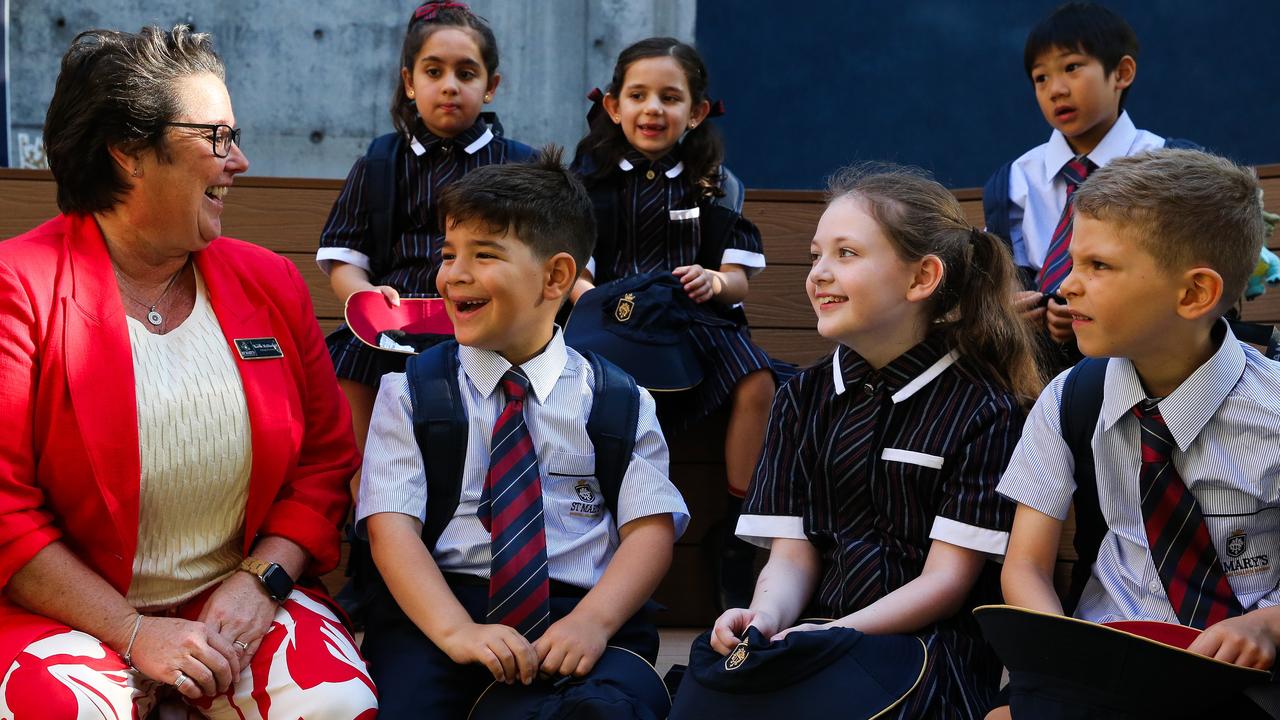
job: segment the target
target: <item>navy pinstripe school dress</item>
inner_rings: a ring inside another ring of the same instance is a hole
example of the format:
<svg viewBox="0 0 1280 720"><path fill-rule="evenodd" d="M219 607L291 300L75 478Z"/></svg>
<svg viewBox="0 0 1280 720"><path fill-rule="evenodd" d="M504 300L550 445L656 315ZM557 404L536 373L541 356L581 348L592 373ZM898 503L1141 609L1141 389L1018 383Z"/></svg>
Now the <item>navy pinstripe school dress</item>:
<svg viewBox="0 0 1280 720"><path fill-rule="evenodd" d="M397 197L395 203L397 236L387 268L373 268L373 259L383 254L371 245L368 201L366 197L366 159L364 155L355 162L322 232L317 261L326 272L335 259L359 266L368 271L373 285L391 285L406 297L436 296L432 278L439 265L444 234L437 217L437 202L444 187L480 166L524 160L533 152L525 145L496 135L484 120L479 120L470 128L452 139L439 138L428 131L419 121L415 136L395 160ZM406 356L375 350L362 344L344 324L326 338L337 375L376 387L382 374L403 371Z"/></svg>
<svg viewBox="0 0 1280 720"><path fill-rule="evenodd" d="M736 531L740 537L766 546L772 538L808 539L821 557L821 576L806 616L838 618L868 606L920 575L933 539L996 555L1003 555L1015 507L995 492L996 484L1019 438L1025 413L1014 398L948 349L940 338L931 337L877 371L847 347L800 373L781 388L772 410L763 453ZM982 639L969 611L979 603L999 601L998 570L989 562L960 612L917 633L926 644L929 658L922 682L893 715L899 718L982 718L990 707L1000 679L1001 664Z"/></svg>
<svg viewBox="0 0 1280 720"><path fill-rule="evenodd" d="M629 152L619 164L617 170L602 180L584 180L596 199L601 191L616 193L616 215L612 224L601 219L597 202L599 240L594 258L595 284L655 270L669 270L696 263L714 271L727 262L742 265L750 276L765 267L762 241L756 226L736 212L722 237L707 237L703 218L711 204L692 189L676 150L652 163L638 152ZM739 307L727 308L711 300L701 307L735 323L735 328L710 327L695 323L690 330L703 364L704 380L691 392L663 398L660 406L665 425L667 418L685 425L716 410L727 401L737 381L750 372L773 367L768 355L751 340L744 311Z"/></svg>

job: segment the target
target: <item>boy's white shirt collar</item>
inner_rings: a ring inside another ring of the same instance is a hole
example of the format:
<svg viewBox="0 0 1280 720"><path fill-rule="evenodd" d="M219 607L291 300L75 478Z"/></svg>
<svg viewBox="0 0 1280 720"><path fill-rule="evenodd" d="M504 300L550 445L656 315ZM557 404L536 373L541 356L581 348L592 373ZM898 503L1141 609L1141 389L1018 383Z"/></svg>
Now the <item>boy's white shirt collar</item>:
<svg viewBox="0 0 1280 720"><path fill-rule="evenodd" d="M1246 362L1244 350L1227 325L1220 346L1208 360L1198 368L1169 395L1159 402L1159 410L1180 450L1185 452L1221 406L1243 375ZM1146 395L1132 362L1125 358L1113 358L1107 367L1102 412L1103 430L1109 430L1139 402L1145 399Z"/></svg>
<svg viewBox="0 0 1280 720"><path fill-rule="evenodd" d="M1126 111L1123 111L1113 126L1095 148L1086 156L1099 168L1103 167L1114 159L1128 155L1138 135L1138 130ZM1052 133L1045 152L1043 170L1045 183L1050 184L1066 164L1077 156L1060 130L1055 129Z"/></svg>
<svg viewBox="0 0 1280 720"><path fill-rule="evenodd" d="M568 353L560 328L555 325L552 339L544 350L520 366L528 378L535 397L540 404L546 401L567 363ZM495 391L503 374L513 365L496 352L460 344L458 352L459 362L471 383L480 394L487 398Z"/></svg>

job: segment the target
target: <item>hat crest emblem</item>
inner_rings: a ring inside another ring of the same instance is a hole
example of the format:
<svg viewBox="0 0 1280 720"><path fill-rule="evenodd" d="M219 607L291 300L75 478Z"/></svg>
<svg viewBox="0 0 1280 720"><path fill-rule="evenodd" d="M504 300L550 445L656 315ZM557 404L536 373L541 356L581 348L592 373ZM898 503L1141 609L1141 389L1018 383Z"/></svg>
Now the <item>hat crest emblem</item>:
<svg viewBox="0 0 1280 720"><path fill-rule="evenodd" d="M737 669L745 663L749 655L748 644L748 640L745 639L737 645L733 651L725 661L725 667L726 671L732 671Z"/></svg>
<svg viewBox="0 0 1280 720"><path fill-rule="evenodd" d="M626 322L631 318L634 307L634 303L635 297L633 293L627 293L619 299L615 309L614 316L618 322Z"/></svg>

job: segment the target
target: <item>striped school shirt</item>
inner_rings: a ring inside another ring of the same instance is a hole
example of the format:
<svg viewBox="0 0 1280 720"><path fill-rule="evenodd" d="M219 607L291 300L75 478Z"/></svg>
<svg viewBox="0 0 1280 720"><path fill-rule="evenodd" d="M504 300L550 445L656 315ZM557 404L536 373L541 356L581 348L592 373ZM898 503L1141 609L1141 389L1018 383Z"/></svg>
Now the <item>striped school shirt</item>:
<svg viewBox="0 0 1280 720"><path fill-rule="evenodd" d="M593 399L594 375L588 361L564 343L560 329L543 352L520 366L531 382L532 393L525 405L526 423L538 457L543 493L544 516L550 579L589 589L599 581L619 542L617 528L639 517L671 513L678 538L687 526L689 515L683 498L668 478L668 449L656 420L653 398L642 388L635 447L620 490L616 519L604 502L595 473L595 453L585 427ZM493 427L506 402L498 381L511 364L494 352L460 345L458 381L470 426L459 505L437 542L434 557L440 570L489 578L491 561L490 536L476 514L486 472ZM372 416L356 510L357 527L363 529L364 520L375 513L398 512L424 521L428 502L425 468L413 431L412 410L405 374L392 372L383 378Z"/></svg>
<svg viewBox="0 0 1280 720"><path fill-rule="evenodd" d="M833 355L798 374L780 389L771 412L764 448L737 530L738 536L767 548L774 538L809 539L820 553L822 569L813 609L824 616L843 616L867 606L921 574L931 541L937 539L999 557L1005 550L1014 506L995 492L996 483L1019 437L1024 414L1014 397L948 349L942 339L934 335L877 371L850 349L840 346Z"/></svg>
<svg viewBox="0 0 1280 720"><path fill-rule="evenodd" d="M1237 340L1223 321L1214 331L1223 338L1216 352L1158 405L1177 445L1171 461L1199 505L1228 582L1245 612L1280 605L1280 365ZM1149 620L1180 623L1169 601L1148 547L1139 494L1140 426L1131 409L1147 395L1131 361L1116 357L1109 361L1104 382L1103 404L1092 439L1100 509L1108 527L1075 615L1088 621ZM1064 521L1075 489L1073 457L1062 436L1059 411L1066 371L1047 387L1031 412L1024 435L997 490L1004 496ZM1274 683L1247 693L1274 717L1280 717L1280 684Z"/></svg>
<svg viewBox="0 0 1280 720"><path fill-rule="evenodd" d="M689 179L684 174L685 168L675 151L652 162L633 150L618 161L620 211L623 215L621 236L616 239L614 258L592 258L587 267L600 282L661 269L668 270L696 263L704 254L698 198L688 186ZM720 264L736 264L742 266L750 277L767 266L759 230L749 221L739 216L723 248L714 249ZM649 188L656 183L660 188Z"/></svg>
<svg viewBox="0 0 1280 720"><path fill-rule="evenodd" d="M430 278L432 271L439 267L444 233L437 216L439 175L450 172L452 181L481 166L509 162L511 141L497 136L483 120L478 120L472 127L452 139L438 138L419 123L417 132L407 145L409 152L401 153L395 160L397 196L397 237L390 254L390 268L375 278L371 259L379 255L378 250L370 245L366 157L362 155L354 164L324 226L315 260L327 275L335 261L353 264L369 272L373 283L391 285L403 294L435 296L436 292ZM452 160L459 160L459 167L453 168Z"/></svg>

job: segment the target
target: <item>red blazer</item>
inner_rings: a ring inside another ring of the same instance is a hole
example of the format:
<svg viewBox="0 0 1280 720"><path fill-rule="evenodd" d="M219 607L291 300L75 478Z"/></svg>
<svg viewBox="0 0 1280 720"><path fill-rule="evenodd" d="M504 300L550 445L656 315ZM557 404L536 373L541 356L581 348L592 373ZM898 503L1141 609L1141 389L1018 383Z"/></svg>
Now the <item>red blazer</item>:
<svg viewBox="0 0 1280 720"><path fill-rule="evenodd" d="M59 539L123 595L130 585L139 524L140 464L134 374L125 313L101 232L91 215L62 215L0 245L0 507L0 587L46 545ZM312 555L308 573L319 574L334 568L339 560L339 529L349 505L348 481L359 464L347 405L340 394L304 280L289 261L260 247L230 238L218 238L194 258L241 376L250 420L252 455L243 544L246 554L258 535L278 535L296 542ZM57 624L20 609L6 597L0 597L0 674L6 672L17 652L39 633ZM269 337L278 340L283 358L242 360L233 343L237 339Z"/></svg>

